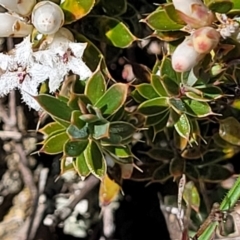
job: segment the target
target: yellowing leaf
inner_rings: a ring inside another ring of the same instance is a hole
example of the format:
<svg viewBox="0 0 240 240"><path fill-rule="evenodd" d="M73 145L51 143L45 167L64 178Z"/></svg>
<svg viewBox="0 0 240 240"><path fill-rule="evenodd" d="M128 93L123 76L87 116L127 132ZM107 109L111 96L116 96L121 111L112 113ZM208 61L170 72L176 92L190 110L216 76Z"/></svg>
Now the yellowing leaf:
<svg viewBox="0 0 240 240"><path fill-rule="evenodd" d="M107 174L102 178L102 181L100 185L99 194L99 202L100 206L106 206L116 199L121 188L120 187L115 181L110 179Z"/></svg>
<svg viewBox="0 0 240 240"><path fill-rule="evenodd" d="M90 12L95 3L95 1L93 0L66 0L64 1L60 1L62 2L60 6L64 12L65 16L65 21L66 23L70 23L75 21L81 18Z"/></svg>

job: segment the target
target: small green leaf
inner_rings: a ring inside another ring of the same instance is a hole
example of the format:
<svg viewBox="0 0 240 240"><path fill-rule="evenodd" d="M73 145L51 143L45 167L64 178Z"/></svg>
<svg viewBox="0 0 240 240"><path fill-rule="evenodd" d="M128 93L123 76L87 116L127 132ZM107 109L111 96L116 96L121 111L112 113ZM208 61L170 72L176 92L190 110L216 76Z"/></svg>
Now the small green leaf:
<svg viewBox="0 0 240 240"><path fill-rule="evenodd" d="M108 122L104 123L100 125L94 125L94 129L93 138L97 140L100 139L104 138L108 138L109 136L109 130L110 124L111 123Z"/></svg>
<svg viewBox="0 0 240 240"><path fill-rule="evenodd" d="M197 88L202 92L204 97L206 98L213 99L217 99L223 96L223 92L222 92L221 88L214 86L209 86L205 88Z"/></svg>
<svg viewBox="0 0 240 240"><path fill-rule="evenodd" d="M94 72L98 67L101 60L104 64L102 64L106 66L103 56L100 50L87 38L83 35L78 33L79 32L74 32L75 39L79 42L86 43L86 42L88 43L83 55L83 58L84 62L88 63L88 67Z"/></svg>
<svg viewBox="0 0 240 240"><path fill-rule="evenodd" d="M80 119L87 123L91 123L98 122L100 119L94 114L84 114L80 116Z"/></svg>
<svg viewBox="0 0 240 240"><path fill-rule="evenodd" d="M205 117L213 114L211 108L208 103L204 102L200 102L195 100L186 99L188 100L184 100L186 111L187 114L196 117Z"/></svg>
<svg viewBox="0 0 240 240"><path fill-rule="evenodd" d="M110 152L116 156L120 158L128 158L132 156L131 150L130 150L129 146L109 146L104 148L106 149L106 150Z"/></svg>
<svg viewBox="0 0 240 240"><path fill-rule="evenodd" d="M233 4L233 6L230 12L231 14L235 15L239 15L240 11L240 2L237 0L232 0Z"/></svg>
<svg viewBox="0 0 240 240"><path fill-rule="evenodd" d="M240 125L239 121L238 121L233 117L229 117L220 121L219 133L220 137L224 139L226 141L234 145L240 146Z"/></svg>
<svg viewBox="0 0 240 240"><path fill-rule="evenodd" d="M65 1L61 1L61 5L60 6L62 9L64 13L65 17L65 23L67 23L68 24L73 22L76 21L89 13L93 7L95 3L95 0L63 0Z"/></svg>
<svg viewBox="0 0 240 240"><path fill-rule="evenodd" d="M198 73L196 73L195 68L193 68L188 72L186 72L182 73L182 83L187 86L189 87L193 87L198 80L199 76L198 77Z"/></svg>
<svg viewBox="0 0 240 240"><path fill-rule="evenodd" d="M68 107L66 103L52 96L45 94L39 94L39 95L34 97L35 99L43 109L44 110L50 115L54 117L56 117L62 120L68 121L70 122L71 117L71 113L72 111L70 107Z"/></svg>
<svg viewBox="0 0 240 240"><path fill-rule="evenodd" d="M61 125L65 128L67 128L70 124L70 122L69 121L65 121L56 117L52 117L54 121L55 121Z"/></svg>
<svg viewBox="0 0 240 240"><path fill-rule="evenodd" d="M110 0L112 1L106 0L101 0L100 2L103 8L104 12L108 15L113 16L117 16L121 15L126 12L127 8L127 1L125 0Z"/></svg>
<svg viewBox="0 0 240 240"><path fill-rule="evenodd" d="M120 136L122 140L127 139L133 135L136 131L136 128L131 124L126 122L120 121L116 122L111 122L110 125L109 130L110 134L114 134Z"/></svg>
<svg viewBox="0 0 240 240"><path fill-rule="evenodd" d="M232 176L232 172L226 168L220 165L216 164L212 164L198 169L201 177L203 181L213 183L219 183L228 178Z"/></svg>
<svg viewBox="0 0 240 240"><path fill-rule="evenodd" d="M158 115L159 114L166 111L169 107L168 100L168 98L164 97L160 97L152 99L146 101L139 105L138 110L141 113L148 116Z"/></svg>
<svg viewBox="0 0 240 240"><path fill-rule="evenodd" d="M71 139L86 139L89 135L88 128L86 124L84 127L83 127L79 129L78 127L74 125L70 125L67 129L67 133Z"/></svg>
<svg viewBox="0 0 240 240"><path fill-rule="evenodd" d="M55 154L57 154L63 152L64 145L67 141L69 138L66 132L61 132L56 134L52 136L51 136L45 140L43 145L39 152L41 152L52 155Z"/></svg>
<svg viewBox="0 0 240 240"><path fill-rule="evenodd" d="M165 117L168 113L169 112L167 108L166 111L162 112L159 114L152 116L148 116L145 123L146 127L153 126L157 125L160 121L161 123Z"/></svg>
<svg viewBox="0 0 240 240"><path fill-rule="evenodd" d="M155 11L148 15L148 17L142 21L148 24L148 26L154 30L163 31L172 31L179 30L185 26L174 21L171 17L175 15L176 17L177 15L176 11L171 13L171 16L169 16L166 10L166 4L163 9L159 8ZM173 12L174 10L174 8L172 7L171 6ZM172 4L170 5L172 6Z"/></svg>
<svg viewBox="0 0 240 240"><path fill-rule="evenodd" d="M187 205L191 207L192 209L198 213L199 212L200 202L200 197L198 191L196 187L192 181L188 181L190 182L187 182L184 188L183 197L183 198Z"/></svg>
<svg viewBox="0 0 240 240"><path fill-rule="evenodd" d="M159 95L159 96L163 96L164 97L168 96L168 92L167 94L165 87L164 89L163 82L161 80L160 76L153 74L151 76L151 83L154 89Z"/></svg>
<svg viewBox="0 0 240 240"><path fill-rule="evenodd" d="M112 45L119 48L126 48L130 46L137 38L130 32L128 27L122 22L114 18L102 15L97 16L97 15L93 16L89 16L81 22L82 29L84 34L90 38L91 38L98 41L102 41Z"/></svg>
<svg viewBox="0 0 240 240"><path fill-rule="evenodd" d="M209 102L213 100L210 98L203 97L203 95L200 95L196 93L192 92L185 92L185 95L189 98L196 101L203 102Z"/></svg>
<svg viewBox="0 0 240 240"><path fill-rule="evenodd" d="M65 143L64 148L64 153L66 156L73 157L77 157L82 154L84 150L85 150L87 146L89 141L87 140L89 139L85 139L83 140L70 140Z"/></svg>
<svg viewBox="0 0 240 240"><path fill-rule="evenodd" d="M178 83L177 80L177 75L175 71L173 70L171 60L169 57L164 57L161 62L160 69L161 76L165 76L163 75L169 76L167 77Z"/></svg>
<svg viewBox="0 0 240 240"><path fill-rule="evenodd" d="M214 12L222 13L226 13L230 11L231 10L233 6L233 2L230 0L205 0L205 2L208 8Z"/></svg>
<svg viewBox="0 0 240 240"><path fill-rule="evenodd" d="M215 133L212 138L215 144L219 147L223 149L229 149L236 148L237 146L232 144L227 141L226 141L221 137L219 133Z"/></svg>
<svg viewBox="0 0 240 240"><path fill-rule="evenodd" d="M185 93L187 97L188 97L194 100L204 102L209 102L215 99L221 98L223 95L222 90L218 87L214 86L210 86L206 88L186 88L187 90Z"/></svg>
<svg viewBox="0 0 240 240"><path fill-rule="evenodd" d="M158 97L159 97L159 96L151 85L147 83L143 83L141 84L136 86L136 88L139 94L142 96L146 99L152 99Z"/></svg>
<svg viewBox="0 0 240 240"><path fill-rule="evenodd" d="M122 119L124 118L122 117L124 117L126 112L124 106L122 106L114 115L109 118L110 123L111 122L118 121Z"/></svg>
<svg viewBox="0 0 240 240"><path fill-rule="evenodd" d="M128 91L128 85L126 84L120 83L116 83L108 89L105 93L95 104L96 107L100 109L101 109L103 115L108 116L110 116L117 112L124 104L126 100Z"/></svg>
<svg viewBox="0 0 240 240"><path fill-rule="evenodd" d="M137 90L138 89L134 89L131 93L132 98L133 96L134 101L138 102L136 103L141 103L145 101L146 99L141 95L140 94Z"/></svg>
<svg viewBox="0 0 240 240"><path fill-rule="evenodd" d="M181 156L184 158L186 157L183 157L184 152L185 153L187 145L188 145L188 142L189 140L182 137L176 132L178 131L174 131L173 135L174 141L174 147L177 149L181 150L182 154L181 152Z"/></svg>
<svg viewBox="0 0 240 240"><path fill-rule="evenodd" d="M82 94L71 93L70 96L68 103L67 103L69 107L75 110L79 110L83 113L85 113L85 109L87 104L91 104L91 101L90 100L86 95Z"/></svg>
<svg viewBox="0 0 240 240"><path fill-rule="evenodd" d="M82 120L80 118L81 114L82 115L81 111L77 110L73 110L75 111L72 111L71 122L71 124L76 126L76 127L80 129L84 127L86 123Z"/></svg>
<svg viewBox="0 0 240 240"><path fill-rule="evenodd" d="M203 156L197 160L194 161L194 162L198 167L202 167L209 166L211 164L215 164L226 159L227 159L226 154L221 150L216 150L218 149L214 150L208 151L202 154Z"/></svg>
<svg viewBox="0 0 240 240"><path fill-rule="evenodd" d="M53 122L49 123L43 127L44 128L39 129L39 132L47 136L48 136L54 133L55 132L57 132L65 129L62 125L57 122Z"/></svg>
<svg viewBox="0 0 240 240"><path fill-rule="evenodd" d="M75 161L73 161L73 165L76 171L79 175L80 177L85 178L91 173L91 172L88 167L86 163L86 160L83 153L81 154L77 157Z"/></svg>
<svg viewBox="0 0 240 240"><path fill-rule="evenodd" d="M170 117L169 118L170 122L169 120L169 126L173 126L174 124L178 122L181 115L180 115L175 111L171 108L169 112L170 112Z"/></svg>
<svg viewBox="0 0 240 240"><path fill-rule="evenodd" d="M133 158L130 150L128 146L105 146L104 148L104 152L112 158L113 161L119 164L132 164L133 162Z"/></svg>
<svg viewBox="0 0 240 240"><path fill-rule="evenodd" d="M180 98L170 98L169 101L170 104L173 109L180 115L186 111L185 106L185 105Z"/></svg>
<svg viewBox="0 0 240 240"><path fill-rule="evenodd" d="M74 167L72 162L67 161L67 158L65 157L63 157L60 159L61 163L61 171L60 175L61 175L70 170L74 170Z"/></svg>
<svg viewBox="0 0 240 240"><path fill-rule="evenodd" d="M86 162L87 165L92 174L96 176L97 178L101 179L106 173L106 163L100 150L98 146L94 141L90 140L88 145L84 152L84 155Z"/></svg>
<svg viewBox="0 0 240 240"><path fill-rule="evenodd" d="M176 41L184 37L185 35L185 33L181 31L159 31L157 30L150 36L155 37L161 40L162 41L167 42L171 42Z"/></svg>
<svg viewBox="0 0 240 240"><path fill-rule="evenodd" d="M110 132L109 135L109 136L110 137L101 139L101 145L106 146L113 145L117 145L121 144L122 138L120 135L116 134Z"/></svg>
<svg viewBox="0 0 240 240"><path fill-rule="evenodd" d="M164 162L169 161L174 157L174 155L173 151L167 149L161 148L157 148L155 147L150 150L146 152L143 152L143 154L145 154L151 158L155 160Z"/></svg>
<svg viewBox="0 0 240 240"><path fill-rule="evenodd" d="M70 78L71 80L69 84L70 84L70 86L66 83L67 86L66 87L70 87L69 91L70 93L83 94L84 92L85 87L86 83L86 79L80 79L79 76L73 75ZM68 92L67 88L65 91L67 90ZM62 89L61 90L62 92Z"/></svg>
<svg viewBox="0 0 240 240"><path fill-rule="evenodd" d="M104 77L100 69L97 69L97 70L87 81L85 89L85 93L93 104L94 104L102 97L106 90L106 82Z"/></svg>
<svg viewBox="0 0 240 240"><path fill-rule="evenodd" d="M163 85L168 95L173 96L178 96L180 92L180 89L179 84L177 84L174 80L170 78L166 75L164 75L161 79Z"/></svg>
<svg viewBox="0 0 240 240"><path fill-rule="evenodd" d="M191 130L189 121L186 115L184 114L182 114L179 119L174 125L175 128L179 135L184 138L188 140L190 135Z"/></svg>
<svg viewBox="0 0 240 240"><path fill-rule="evenodd" d="M165 114L157 124L153 126L154 134L154 139L159 132L160 132L166 127L169 120L169 117L170 113L168 110Z"/></svg>

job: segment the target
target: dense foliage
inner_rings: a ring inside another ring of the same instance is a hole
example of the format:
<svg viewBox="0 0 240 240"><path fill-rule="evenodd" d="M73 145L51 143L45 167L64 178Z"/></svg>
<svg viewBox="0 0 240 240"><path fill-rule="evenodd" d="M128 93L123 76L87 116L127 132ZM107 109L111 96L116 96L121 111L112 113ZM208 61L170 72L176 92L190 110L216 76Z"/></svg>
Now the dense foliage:
<svg viewBox="0 0 240 240"><path fill-rule="evenodd" d="M74 169L83 179L92 174L102 181L100 189L100 203L104 206L111 202L119 192L123 179L164 183L171 178L179 186L178 201L180 211L182 199L199 215L201 205L207 204L200 201L204 188L198 187L210 183L219 183L233 176L234 172L225 167L225 162L240 151L240 121L239 77L240 35L239 19L240 5L239 0L189 0L184 1L175 0L155 6L143 0L136 1L126 0L97 1L91 0L66 0L61 3L55 0L65 14L64 27L71 31L76 42L88 43L81 58L92 72L90 77L85 78L75 74L75 68L69 64L65 78L58 82L59 86L52 88L48 84L54 80L41 81L39 94L34 97L44 112L51 116L53 121L39 130L45 136L39 153L56 154L62 153L61 164L61 174ZM37 29L33 29L31 35L34 51L41 51L49 39L48 33L42 33ZM239 197L239 179L219 207L221 211L230 209ZM213 222L207 229L197 233L196 239L210 239L218 222ZM64 53L63 65L69 63L74 56L74 45ZM143 49L145 55L139 62L132 50ZM54 48L48 42L50 51ZM38 57L33 52L34 60ZM44 64L42 59L37 62Z"/></svg>

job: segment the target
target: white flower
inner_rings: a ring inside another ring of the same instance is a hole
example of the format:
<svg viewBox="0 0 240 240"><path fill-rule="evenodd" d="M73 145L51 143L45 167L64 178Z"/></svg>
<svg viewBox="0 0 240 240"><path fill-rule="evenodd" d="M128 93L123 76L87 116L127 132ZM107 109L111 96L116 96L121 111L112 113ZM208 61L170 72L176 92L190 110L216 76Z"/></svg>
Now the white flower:
<svg viewBox="0 0 240 240"><path fill-rule="evenodd" d="M0 53L0 96L7 95L12 89L19 89L22 95L22 99L32 108L36 110L40 110L40 106L32 96L38 95L38 88L41 83L48 79L50 92L56 91L59 87L67 74L71 71L75 74L78 74L82 80L88 78L92 73L82 60L82 56L87 44L85 43L76 43L72 42L66 38L57 36L46 49L33 52L30 37L25 38L21 43L16 46L12 53L8 55Z"/></svg>

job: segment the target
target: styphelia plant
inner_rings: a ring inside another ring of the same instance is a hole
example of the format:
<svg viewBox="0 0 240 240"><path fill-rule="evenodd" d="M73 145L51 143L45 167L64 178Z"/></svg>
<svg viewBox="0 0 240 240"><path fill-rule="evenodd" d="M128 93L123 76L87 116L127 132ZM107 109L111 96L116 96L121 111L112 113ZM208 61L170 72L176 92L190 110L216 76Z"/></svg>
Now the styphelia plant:
<svg viewBox="0 0 240 240"><path fill-rule="evenodd" d="M154 31L144 40L135 36L146 36L149 30L139 24L140 11L125 0L112 1L110 6L108 1L84 0L84 4L77 0L65 0L58 4L48 1L28 1L0 1L0 3L9 12L0 14L0 21L7 23L0 28L0 37L24 37L23 41L16 45L12 51L0 53L0 95L4 96L14 89L19 89L25 102L33 109L44 111L50 115L53 121L39 130L45 136L39 153L54 154L62 153L61 164L61 174L72 169L83 179L92 174L101 180L99 202L104 206L116 199L124 179L165 183L171 179L177 182L186 176L186 185L179 186L179 203L184 199L188 207L200 214L200 196L202 189L197 189L191 181L205 183L218 183L232 176L233 172L223 166L222 161L230 158L240 151L239 99L234 94L239 84L240 35L238 14L240 10L238 0L203 1L199 0L174 0L158 7L143 20ZM137 45L146 47L153 46L145 52L157 55L155 64L144 65L125 58L118 59L123 53L121 49L130 47L134 49ZM234 188L228 195L232 207L239 196L239 191ZM198 232L196 236L203 240L209 240L206 234L213 234L217 222L207 233ZM146 151L137 151L140 162L133 147L139 140ZM115 80L111 74L119 63L121 67ZM43 83L48 87L44 94L38 94ZM228 210L225 198L220 210ZM150 43L154 36L154 45ZM212 124L215 129L210 131Z"/></svg>
<svg viewBox="0 0 240 240"><path fill-rule="evenodd" d="M218 44L220 40L220 34L217 30L210 26L214 23L215 18L212 12L205 6L201 0L188 0L183 5L181 0L174 0L173 4L177 11L181 19L186 22L188 26L192 28L190 31L191 36L187 37L176 49L172 57L172 61L173 67L177 72L181 72L188 71L196 65L205 55L211 52Z"/></svg>
<svg viewBox="0 0 240 240"><path fill-rule="evenodd" d="M32 10L31 23L27 23L21 16L15 16L9 13L0 13L0 20L5 23L0 30L0 37L26 37L20 44L16 45L15 50L8 54L0 53L0 67L2 71L0 78L0 96L8 94L12 90L18 88L22 95L22 99L31 109L40 110L40 105L31 97L38 94L39 85L48 79L50 92L56 91L67 74L71 71L79 75L81 79L86 79L91 75L91 71L82 60L83 53L86 47L86 43L75 43L73 35L68 29L60 29L64 22L64 15L62 9L56 4L49 1L41 1L34 6L32 1L28 3ZM33 51L33 43L29 40L35 26L38 35L46 35L40 45L38 51ZM4 0L0 4L12 10L19 9L23 6L16 3L7 4ZM24 1L20 4L26 4ZM21 13L21 10L16 13Z"/></svg>
<svg viewBox="0 0 240 240"><path fill-rule="evenodd" d="M198 64L201 59L207 54L211 52L218 44L220 39L220 35L218 31L211 27L203 27L194 31L191 35L191 36L186 37L185 39L182 43L178 45L174 52L172 56L172 65L174 70L178 72L183 72L188 71Z"/></svg>

